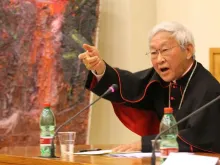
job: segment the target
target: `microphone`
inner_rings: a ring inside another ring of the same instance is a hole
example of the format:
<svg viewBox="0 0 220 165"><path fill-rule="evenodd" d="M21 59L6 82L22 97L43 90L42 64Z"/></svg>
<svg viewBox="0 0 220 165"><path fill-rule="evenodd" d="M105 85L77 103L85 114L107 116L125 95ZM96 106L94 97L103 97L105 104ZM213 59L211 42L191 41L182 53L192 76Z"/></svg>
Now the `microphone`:
<svg viewBox="0 0 220 165"><path fill-rule="evenodd" d="M55 151L54 140L59 130L68 123L75 118L85 110L94 104L102 98L107 95L111 93L113 93L118 90L118 85L116 84L112 84L105 92L94 101L85 107L77 113L62 124L56 129L54 135L51 140L51 153L50 158L56 158L55 153Z"/></svg>
<svg viewBox="0 0 220 165"><path fill-rule="evenodd" d="M178 125L189 118L202 111L207 108L207 107L211 105L220 99L220 94L219 96L207 103L195 111L185 117L180 120L175 124L165 130L158 134L155 138L155 142L152 149L151 165L155 165L156 161L155 150L157 141L160 136L168 131L172 128L176 126L177 125Z"/></svg>

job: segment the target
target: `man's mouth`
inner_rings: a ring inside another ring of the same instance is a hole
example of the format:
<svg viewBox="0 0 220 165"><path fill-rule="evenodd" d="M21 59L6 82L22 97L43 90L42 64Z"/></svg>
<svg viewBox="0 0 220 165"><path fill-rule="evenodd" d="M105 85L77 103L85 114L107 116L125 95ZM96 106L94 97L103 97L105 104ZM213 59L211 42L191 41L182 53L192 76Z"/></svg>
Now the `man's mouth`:
<svg viewBox="0 0 220 165"><path fill-rule="evenodd" d="M169 68L160 68L161 73L162 72L165 72L169 70Z"/></svg>

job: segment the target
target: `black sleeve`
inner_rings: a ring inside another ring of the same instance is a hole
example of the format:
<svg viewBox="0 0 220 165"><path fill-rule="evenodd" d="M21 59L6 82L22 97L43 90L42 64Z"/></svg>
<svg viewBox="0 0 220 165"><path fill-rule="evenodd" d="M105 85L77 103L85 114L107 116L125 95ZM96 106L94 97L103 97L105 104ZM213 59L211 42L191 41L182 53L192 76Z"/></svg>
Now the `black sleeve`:
<svg viewBox="0 0 220 165"><path fill-rule="evenodd" d="M196 148L190 148L191 146L180 139L178 137L177 140L179 147L179 152L205 152L201 150L200 150Z"/></svg>
<svg viewBox="0 0 220 165"><path fill-rule="evenodd" d="M98 82L93 86L91 86L93 80L96 79L96 78L91 71L89 72L86 83L86 88L90 90L97 95L100 96L113 84L119 84L119 80L117 74L113 68L107 64L106 65L106 69L104 74L100 81ZM123 102L123 99L121 98L120 91L120 85L119 88L117 91L106 96L104 98L110 101L117 102Z"/></svg>
<svg viewBox="0 0 220 165"><path fill-rule="evenodd" d="M92 72L89 73L86 83L86 88L90 90L99 96L103 94L112 84L116 84L120 87L117 91L106 96L104 98L112 102L120 103L123 102L127 103L128 106L136 106L140 107L140 105L144 103L139 103L144 97L144 99L147 103L149 99L151 105L152 103L152 96L150 96L146 95L146 87L152 76L153 70L151 69L146 70L134 73L128 72L130 71L122 70L117 68L113 68L107 64L106 65L106 69L104 74L100 81L98 82L94 85L92 85L93 80L96 79ZM142 107L142 109L144 108L146 107Z"/></svg>
<svg viewBox="0 0 220 165"><path fill-rule="evenodd" d="M218 131L220 127L220 102L219 100L207 107L184 122L179 125L179 140L188 145L191 151L195 152L196 151L211 152L220 153L220 145L219 141L220 137L220 131ZM179 120L189 114L195 111L212 100L216 98L220 95L220 85L218 81L205 69L200 67L200 72L198 69L198 72L192 80L188 90L188 95L186 92L185 102L180 110L179 116L176 116L177 120ZM189 91L191 87L191 93Z"/></svg>
<svg viewBox="0 0 220 165"><path fill-rule="evenodd" d="M220 145L219 141L220 137L220 132L216 131L220 126L220 106L219 102L216 102L194 116L191 117L188 122L186 128L179 131L179 137L182 142L189 146L190 150L190 151L197 152L195 151L215 152L220 153ZM204 99L200 99L197 103L201 106L196 106L195 110L196 110L203 105L215 98L214 96L207 93L204 97Z"/></svg>

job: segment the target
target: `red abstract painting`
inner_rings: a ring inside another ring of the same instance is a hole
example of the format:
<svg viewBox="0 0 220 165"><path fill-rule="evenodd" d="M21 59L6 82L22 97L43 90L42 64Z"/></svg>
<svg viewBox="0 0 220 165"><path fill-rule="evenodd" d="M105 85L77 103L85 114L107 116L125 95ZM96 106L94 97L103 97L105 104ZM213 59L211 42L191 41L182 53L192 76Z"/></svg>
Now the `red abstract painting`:
<svg viewBox="0 0 220 165"><path fill-rule="evenodd" d="M78 59L78 54L83 53L82 44L86 43L94 44L97 27L99 0L0 0L0 137L2 145L34 145L39 144L39 117L45 102L50 102L56 117L57 126L58 126L72 116L89 103L89 92L83 88L87 74L87 70ZM65 126L62 131L77 131L77 144L85 144L86 142L88 127L88 117L89 111L85 111L75 120L71 123Z"/></svg>

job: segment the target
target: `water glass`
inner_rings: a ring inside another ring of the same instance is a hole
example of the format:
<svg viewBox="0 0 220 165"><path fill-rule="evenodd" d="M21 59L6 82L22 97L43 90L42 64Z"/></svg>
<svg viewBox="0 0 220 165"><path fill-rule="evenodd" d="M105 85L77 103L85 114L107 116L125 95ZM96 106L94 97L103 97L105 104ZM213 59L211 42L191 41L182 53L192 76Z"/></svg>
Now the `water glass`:
<svg viewBox="0 0 220 165"><path fill-rule="evenodd" d="M61 158L66 157L68 155L73 156L74 150L75 141L76 137L76 132L58 132L58 136L60 144L61 156Z"/></svg>

